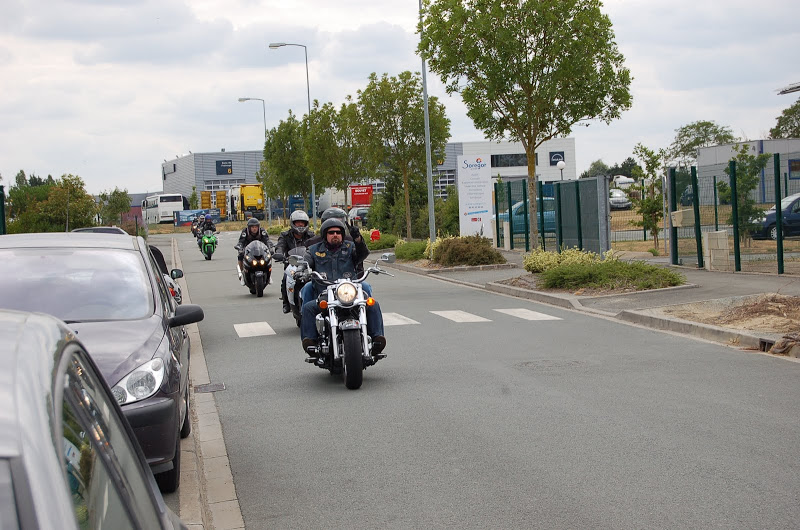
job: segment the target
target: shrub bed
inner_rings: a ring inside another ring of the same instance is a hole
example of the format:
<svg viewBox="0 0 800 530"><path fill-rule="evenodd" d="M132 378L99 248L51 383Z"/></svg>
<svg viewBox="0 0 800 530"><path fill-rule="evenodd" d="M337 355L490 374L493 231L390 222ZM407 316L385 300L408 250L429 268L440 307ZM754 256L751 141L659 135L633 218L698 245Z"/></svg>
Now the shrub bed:
<svg viewBox="0 0 800 530"><path fill-rule="evenodd" d="M397 259L401 260L416 261L424 258L428 242L426 241L416 241L412 242L398 242L395 248L395 252Z"/></svg>
<svg viewBox="0 0 800 530"><path fill-rule="evenodd" d="M565 289L570 290L582 288L648 290L685 284L685 277L679 273L671 270L642 262L623 262L613 259L595 263L581 263L577 262L564 264L548 269L541 273L540 284L544 288Z"/></svg>
<svg viewBox="0 0 800 530"><path fill-rule="evenodd" d="M380 239L376 241L371 241L368 232L364 238L364 233L362 230L362 236L366 242L367 246L371 251L376 250L380 250L390 248L394 248L398 241L398 236L391 234L382 234Z"/></svg>
<svg viewBox="0 0 800 530"><path fill-rule="evenodd" d="M476 235L475 236L457 237L442 240L433 251L432 261L444 266L451 266L466 265L470 266L506 263L506 259L497 250L492 247L489 239Z"/></svg>

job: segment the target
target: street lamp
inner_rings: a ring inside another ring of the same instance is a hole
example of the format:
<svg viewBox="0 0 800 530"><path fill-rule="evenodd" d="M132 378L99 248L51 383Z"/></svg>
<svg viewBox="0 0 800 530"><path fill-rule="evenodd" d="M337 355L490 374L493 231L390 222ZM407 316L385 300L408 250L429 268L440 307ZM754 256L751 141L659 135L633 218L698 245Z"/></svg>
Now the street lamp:
<svg viewBox="0 0 800 530"><path fill-rule="evenodd" d="M265 103L264 99L258 98L245 98L241 97L237 99L240 102L244 102L253 100L260 101L261 101L262 105L264 120L264 131L265 139L267 136L266 116L265 109Z"/></svg>
<svg viewBox="0 0 800 530"><path fill-rule="evenodd" d="M561 179L563 182L563 170L566 166L566 163L562 160L557 162L556 167L560 170L561 174Z"/></svg>
<svg viewBox="0 0 800 530"><path fill-rule="evenodd" d="M286 46L296 46L304 48L306 70L307 86L308 111L309 119L311 111L310 92L309 72L308 68L307 49L306 45L293 43L288 43L278 42L278 43L269 43L269 49L277 49ZM316 200L314 175L311 175L312 196L311 200L312 204L312 218L316 221L317 217Z"/></svg>

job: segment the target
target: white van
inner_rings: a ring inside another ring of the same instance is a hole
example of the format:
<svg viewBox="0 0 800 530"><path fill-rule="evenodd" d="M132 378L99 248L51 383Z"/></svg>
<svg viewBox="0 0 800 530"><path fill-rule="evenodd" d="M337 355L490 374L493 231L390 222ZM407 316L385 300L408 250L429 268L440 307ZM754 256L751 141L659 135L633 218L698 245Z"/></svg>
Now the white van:
<svg viewBox="0 0 800 530"><path fill-rule="evenodd" d="M636 182L634 179L623 175L617 175L613 177L614 184L617 188L624 189L629 187Z"/></svg>

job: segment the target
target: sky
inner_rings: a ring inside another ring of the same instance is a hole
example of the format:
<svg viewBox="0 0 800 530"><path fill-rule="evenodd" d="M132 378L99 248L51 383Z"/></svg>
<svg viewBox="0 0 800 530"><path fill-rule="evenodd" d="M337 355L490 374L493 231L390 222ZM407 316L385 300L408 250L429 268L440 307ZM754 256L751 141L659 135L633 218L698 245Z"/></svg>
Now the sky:
<svg viewBox="0 0 800 530"><path fill-rule="evenodd" d="M161 162L190 153L262 149L264 125L271 130L291 111L300 117L307 112L307 85L312 99L339 105L365 87L370 73L396 75L405 70L422 71L416 48L419 0L3 0L0 30L0 184L11 185L19 170L42 176L80 175L91 194L122 188L131 193L161 191ZM798 94L778 95L777 90L800 80L800 3L795 0L727 0L606 0L602 9L612 20L617 44L632 75L633 107L610 125L599 122L574 129L577 174L585 170L593 160L602 159L608 166L624 161L639 141L650 148L669 147L677 128L697 120L711 120L731 128L736 136L751 140L765 138L782 111L796 101ZM483 134L474 128L458 95L448 96L438 76L428 72L428 92L445 104L451 123L451 142L483 140ZM308 86L302 47L267 48L270 42L304 43L308 52ZM265 99L261 101L237 102L242 97Z"/></svg>

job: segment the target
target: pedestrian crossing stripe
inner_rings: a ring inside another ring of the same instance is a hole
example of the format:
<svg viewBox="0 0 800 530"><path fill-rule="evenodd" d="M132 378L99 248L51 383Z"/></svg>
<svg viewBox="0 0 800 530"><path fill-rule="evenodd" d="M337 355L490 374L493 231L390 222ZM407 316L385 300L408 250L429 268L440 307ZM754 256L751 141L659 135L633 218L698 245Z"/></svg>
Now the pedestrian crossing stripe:
<svg viewBox="0 0 800 530"><path fill-rule="evenodd" d="M392 313L388 312L383 314L384 326L391 326L410 325L419 324L419 322L404 316L397 313Z"/></svg>
<svg viewBox="0 0 800 530"><path fill-rule="evenodd" d="M277 334L268 323L263 321L261 322L234 324L235 329L240 338L274 335Z"/></svg>
<svg viewBox="0 0 800 530"><path fill-rule="evenodd" d="M461 323L482 322L491 322L491 320L473 314L458 310L452 310L448 311L429 311L432 313L455 322Z"/></svg>
<svg viewBox="0 0 800 530"><path fill-rule="evenodd" d="M561 320L561 318L541 313L524 308L512 308L510 309L494 309L494 311L531 321L554 320Z"/></svg>

